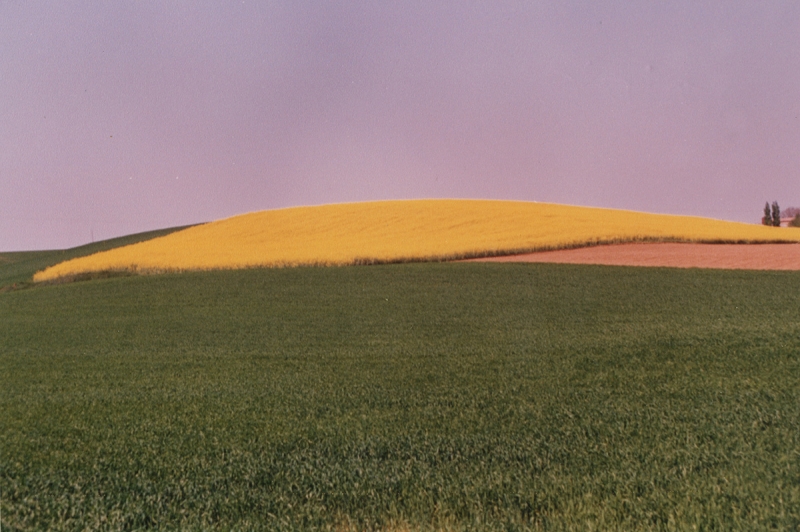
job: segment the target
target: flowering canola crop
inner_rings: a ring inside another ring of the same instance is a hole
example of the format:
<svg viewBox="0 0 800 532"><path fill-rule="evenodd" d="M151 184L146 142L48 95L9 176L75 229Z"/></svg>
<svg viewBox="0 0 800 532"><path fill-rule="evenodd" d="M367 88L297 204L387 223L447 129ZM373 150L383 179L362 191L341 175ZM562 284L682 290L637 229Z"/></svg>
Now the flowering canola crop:
<svg viewBox="0 0 800 532"><path fill-rule="evenodd" d="M696 217L652 214L629 211L529 202L474 200L402 200L287 208L246 214L192 227L158 238L63 262L37 273L34 281L46 281L94 272L125 271L144 273L176 271L312 265L339 265L415 261L433 261L528 252L609 243L641 241L720 242L755 242L800 241L800 229L777 228Z"/></svg>

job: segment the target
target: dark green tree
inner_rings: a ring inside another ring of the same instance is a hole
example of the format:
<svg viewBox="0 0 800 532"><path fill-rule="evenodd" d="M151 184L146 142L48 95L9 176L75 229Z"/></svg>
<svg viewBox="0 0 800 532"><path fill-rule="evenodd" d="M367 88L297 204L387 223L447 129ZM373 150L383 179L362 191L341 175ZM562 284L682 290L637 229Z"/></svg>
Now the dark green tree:
<svg viewBox="0 0 800 532"><path fill-rule="evenodd" d="M772 204L772 225L776 227L780 227L780 209L776 200Z"/></svg>
<svg viewBox="0 0 800 532"><path fill-rule="evenodd" d="M764 211L764 215L762 218L762 224L768 226L772 225L772 223L771 212L769 202L765 203Z"/></svg>

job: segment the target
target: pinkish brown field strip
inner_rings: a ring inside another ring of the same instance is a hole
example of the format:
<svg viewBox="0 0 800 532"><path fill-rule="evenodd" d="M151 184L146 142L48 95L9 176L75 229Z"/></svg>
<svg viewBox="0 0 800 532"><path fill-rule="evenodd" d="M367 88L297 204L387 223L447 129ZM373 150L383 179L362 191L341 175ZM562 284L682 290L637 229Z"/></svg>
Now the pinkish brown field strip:
<svg viewBox="0 0 800 532"><path fill-rule="evenodd" d="M681 243L632 243L626 244L605 245L574 249L540 252L518 255L468 259L473 262L536 262L633 266L765 270L800 270L800 244L703 244Z"/></svg>

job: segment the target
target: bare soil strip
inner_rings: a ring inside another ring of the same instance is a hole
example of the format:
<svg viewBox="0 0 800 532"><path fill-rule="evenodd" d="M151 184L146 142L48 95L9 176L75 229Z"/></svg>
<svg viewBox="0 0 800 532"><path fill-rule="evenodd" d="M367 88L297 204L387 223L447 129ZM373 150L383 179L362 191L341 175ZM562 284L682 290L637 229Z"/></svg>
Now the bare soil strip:
<svg viewBox="0 0 800 532"><path fill-rule="evenodd" d="M474 262L535 262L637 266L693 268L737 269L758 270L800 270L800 244L704 244L682 243L630 243L628 244L602 245L583 248L540 252L508 256L490 257L467 260Z"/></svg>

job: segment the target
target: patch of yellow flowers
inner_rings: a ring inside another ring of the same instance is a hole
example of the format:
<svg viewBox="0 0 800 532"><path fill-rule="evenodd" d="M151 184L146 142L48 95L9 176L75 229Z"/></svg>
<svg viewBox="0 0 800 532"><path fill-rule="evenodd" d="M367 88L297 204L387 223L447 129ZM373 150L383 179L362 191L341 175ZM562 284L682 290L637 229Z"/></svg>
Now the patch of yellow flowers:
<svg viewBox="0 0 800 532"><path fill-rule="evenodd" d="M35 274L34 281L45 281L87 273L109 271L154 272L310 265L339 265L415 261L436 261L574 247L606 243L647 241L716 242L755 242L800 241L800 230L776 228L697 217L652 214L629 211L530 202L475 200L400 200L288 208L250 213L192 227L155 239L63 262Z"/></svg>

